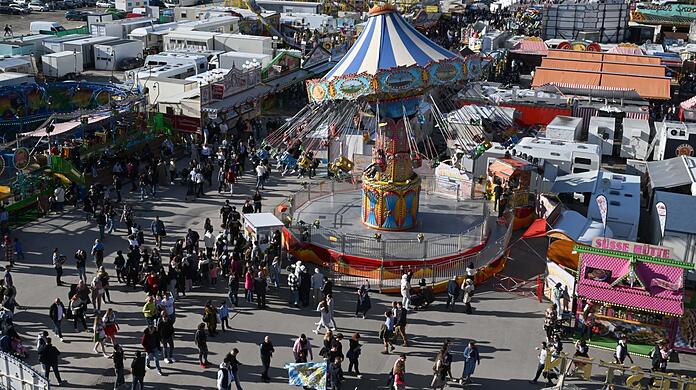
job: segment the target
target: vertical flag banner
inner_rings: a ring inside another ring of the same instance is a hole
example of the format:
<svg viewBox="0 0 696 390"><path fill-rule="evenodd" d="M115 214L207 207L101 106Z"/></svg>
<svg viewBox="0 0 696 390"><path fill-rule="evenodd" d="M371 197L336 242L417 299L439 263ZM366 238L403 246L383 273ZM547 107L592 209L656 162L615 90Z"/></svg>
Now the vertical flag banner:
<svg viewBox="0 0 696 390"><path fill-rule="evenodd" d="M298 386L305 386L317 390L326 390L327 366L327 362L310 362L306 363L290 363L285 365L285 367L288 371L289 385Z"/></svg>
<svg viewBox="0 0 696 390"><path fill-rule="evenodd" d="M664 202L660 201L655 205L659 221L661 234L660 238L661 242L664 236L666 221L667 210Z"/></svg>
<svg viewBox="0 0 696 390"><path fill-rule="evenodd" d="M606 226L608 207L607 200L605 196L603 195L598 195L596 198L597 205L599 210L604 229L606 232Z"/></svg>

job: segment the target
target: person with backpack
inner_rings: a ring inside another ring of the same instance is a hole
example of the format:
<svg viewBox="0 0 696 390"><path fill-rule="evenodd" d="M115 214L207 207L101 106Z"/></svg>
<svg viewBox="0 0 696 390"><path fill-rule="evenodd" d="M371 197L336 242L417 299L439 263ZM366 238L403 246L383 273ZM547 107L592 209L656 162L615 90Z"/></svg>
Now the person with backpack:
<svg viewBox="0 0 696 390"><path fill-rule="evenodd" d="M207 336L205 328L205 323L200 323L194 335L194 342L199 352L198 351L199 367L206 369L210 364L208 361L208 355Z"/></svg>
<svg viewBox="0 0 696 390"><path fill-rule="evenodd" d="M230 368L230 362L226 356L223 361L220 365L217 374L217 390L230 390L231 385L234 380L232 372Z"/></svg>
<svg viewBox="0 0 696 390"><path fill-rule="evenodd" d="M58 367L58 360L60 352L56 347L52 345L51 337L46 337L45 342L38 351L39 362L41 363L44 373L44 377L49 381L49 376L51 369L53 372L59 385L65 382L60 378L60 373Z"/></svg>
<svg viewBox="0 0 696 390"><path fill-rule="evenodd" d="M384 350L380 353L385 354L390 354L389 346L392 352L395 348L392 343L392 338L394 330L395 325L395 321L393 315L391 311L384 312L385 321L382 325L379 333L379 337L382 341L384 345Z"/></svg>
<svg viewBox="0 0 696 390"><path fill-rule="evenodd" d="M96 266L97 269L101 267L103 263L104 255L104 251L105 249L103 243L98 239L97 238L91 252L92 256L93 255Z"/></svg>

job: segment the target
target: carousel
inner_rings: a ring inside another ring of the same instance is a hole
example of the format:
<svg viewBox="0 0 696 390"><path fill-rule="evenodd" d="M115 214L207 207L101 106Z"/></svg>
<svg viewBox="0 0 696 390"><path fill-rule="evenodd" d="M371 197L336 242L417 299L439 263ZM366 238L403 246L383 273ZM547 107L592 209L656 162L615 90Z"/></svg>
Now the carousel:
<svg viewBox="0 0 696 390"><path fill-rule="evenodd" d="M275 156L282 173L311 171L311 161L322 159L327 162L332 181L318 185L309 184L289 202L276 210L286 225L285 234L286 246L292 254L303 260L324 263L334 261L349 268L381 264L408 266L459 258L466 253L474 253L483 248L490 232L484 228L485 205L481 202L437 195L435 172L438 154L428 132L428 114L440 128L439 109L424 110L439 89L467 81L471 72L468 60L439 46L417 31L390 4L370 8L368 23L352 48L323 78L307 81L307 91L310 103L285 125L267 138L259 158ZM470 155L481 145L471 145Z"/></svg>

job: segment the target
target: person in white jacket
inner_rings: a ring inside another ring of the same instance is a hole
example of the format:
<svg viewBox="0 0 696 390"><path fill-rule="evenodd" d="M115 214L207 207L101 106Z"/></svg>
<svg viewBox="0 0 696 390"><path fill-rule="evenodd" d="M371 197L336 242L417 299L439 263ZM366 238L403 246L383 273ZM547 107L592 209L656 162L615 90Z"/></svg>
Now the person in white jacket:
<svg viewBox="0 0 696 390"><path fill-rule="evenodd" d="M412 270L402 275L400 287L402 298L402 305L405 310L410 310L410 301L411 279L413 274Z"/></svg>
<svg viewBox="0 0 696 390"><path fill-rule="evenodd" d="M311 283L313 302L314 304L318 304L321 300L321 290L323 283L324 276L317 267L315 271L311 278Z"/></svg>
<svg viewBox="0 0 696 390"><path fill-rule="evenodd" d="M231 384L234 383L234 376L230 368L229 359L226 357L220 365L217 374L217 390L231 390Z"/></svg>

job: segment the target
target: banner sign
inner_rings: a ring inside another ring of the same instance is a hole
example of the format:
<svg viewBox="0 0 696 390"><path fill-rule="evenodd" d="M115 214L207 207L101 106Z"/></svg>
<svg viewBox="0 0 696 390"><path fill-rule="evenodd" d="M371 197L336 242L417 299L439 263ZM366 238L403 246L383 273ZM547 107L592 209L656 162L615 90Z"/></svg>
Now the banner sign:
<svg viewBox="0 0 696 390"><path fill-rule="evenodd" d="M666 219L667 211L666 206L664 202L660 201L655 205L659 221L661 234L660 238L662 239L664 236L665 227L666 223Z"/></svg>
<svg viewBox="0 0 696 390"><path fill-rule="evenodd" d="M620 240L602 237L595 237L592 242L592 247L614 251L657 257L668 259L672 259L672 248L641 243Z"/></svg>
<svg viewBox="0 0 696 390"><path fill-rule="evenodd" d="M603 195L598 195L596 198L596 202L599 210L603 227L606 231L606 225L608 209L608 205L606 197Z"/></svg>

